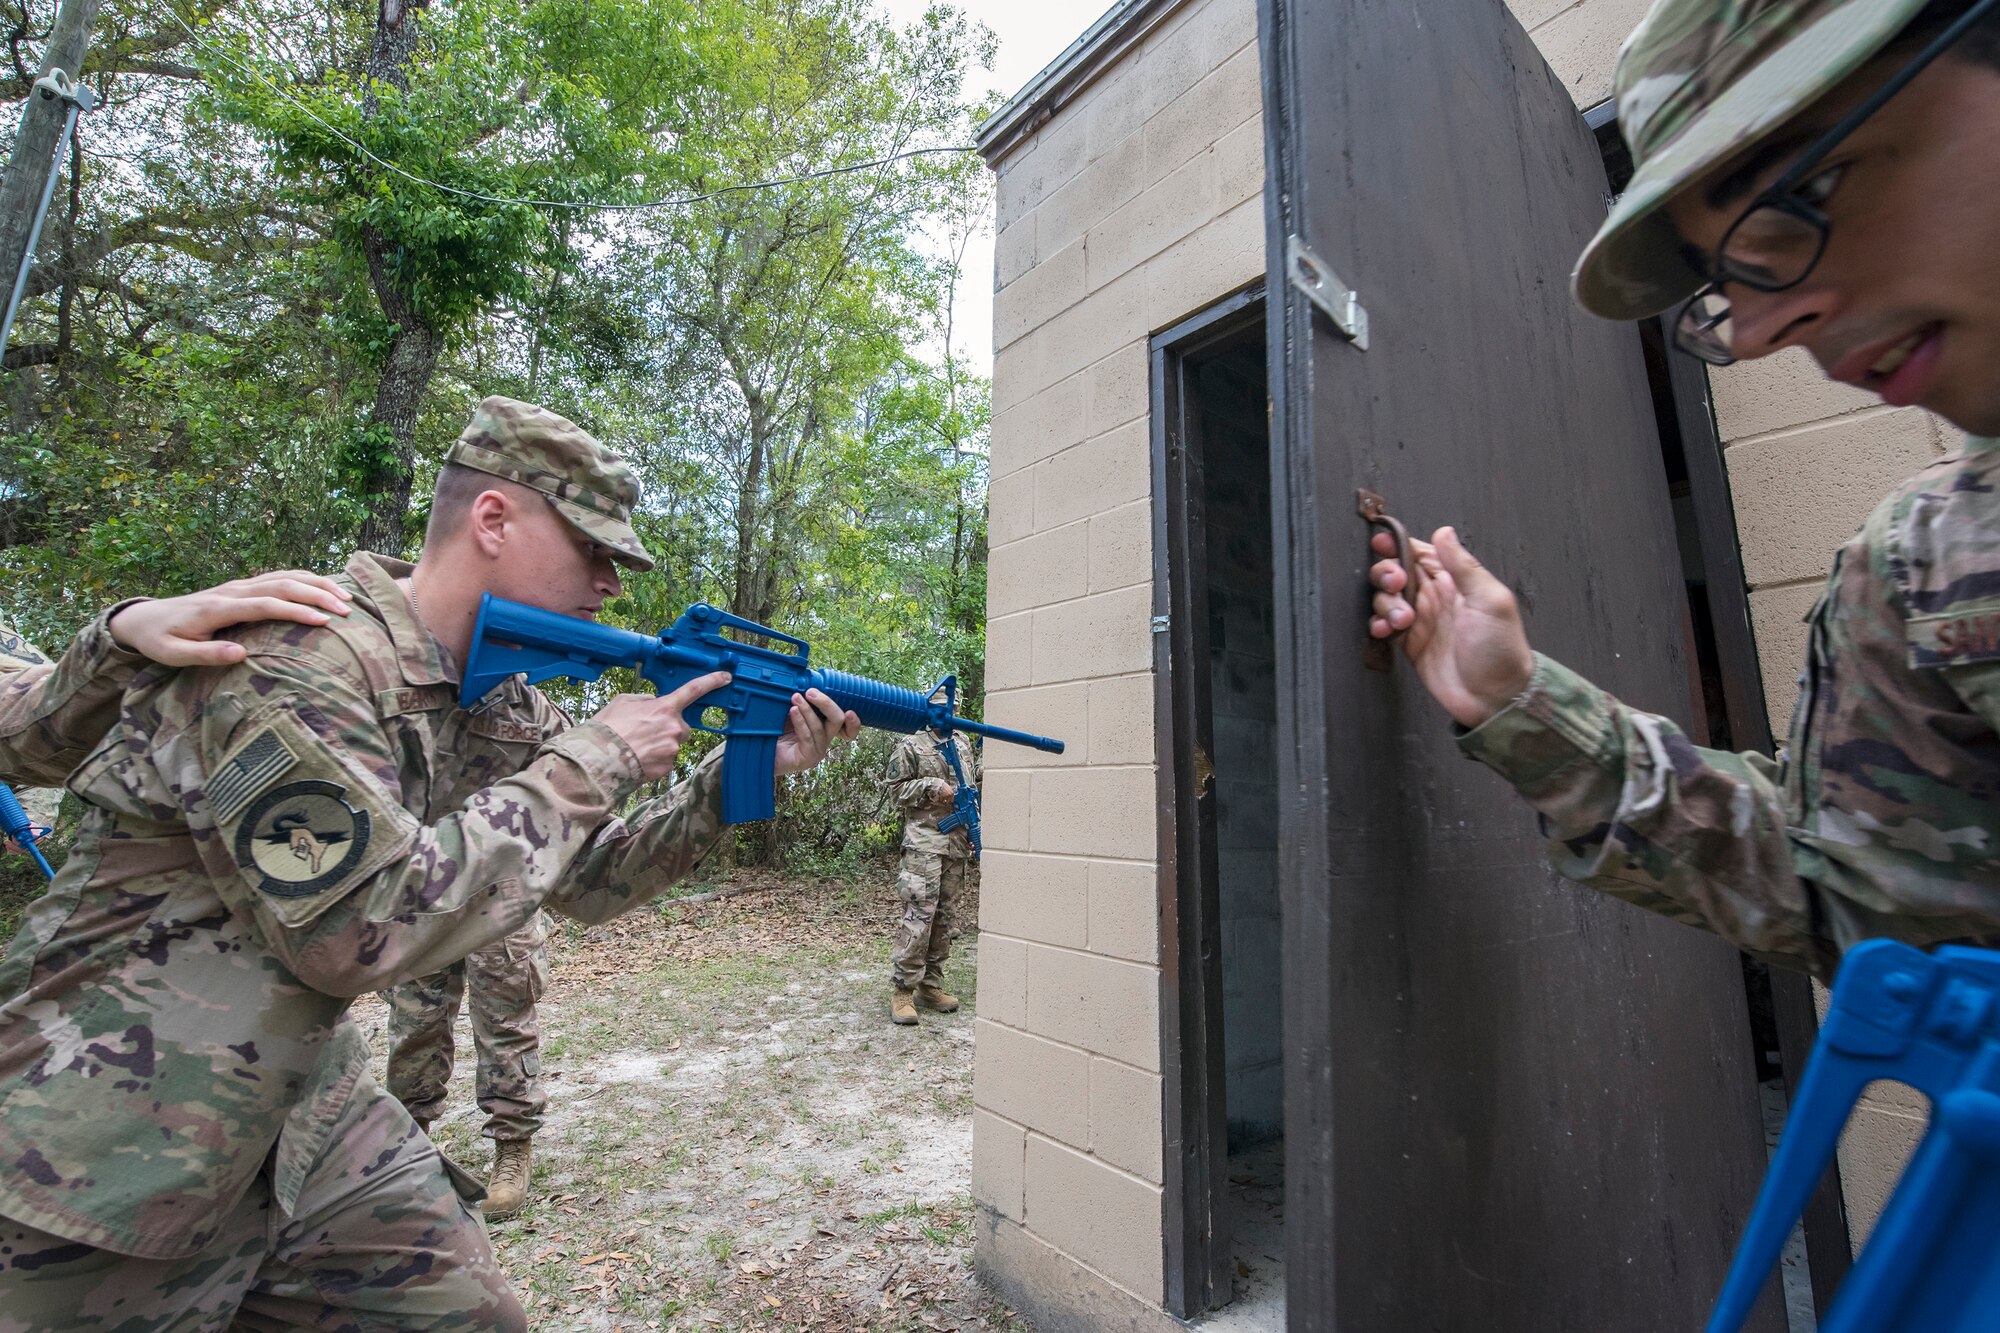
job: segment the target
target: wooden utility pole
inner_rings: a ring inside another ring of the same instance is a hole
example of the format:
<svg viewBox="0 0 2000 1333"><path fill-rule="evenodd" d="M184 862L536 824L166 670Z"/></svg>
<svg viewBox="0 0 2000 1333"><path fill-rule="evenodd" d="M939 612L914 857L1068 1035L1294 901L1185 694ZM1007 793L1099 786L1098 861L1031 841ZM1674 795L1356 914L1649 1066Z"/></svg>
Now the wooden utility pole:
<svg viewBox="0 0 2000 1333"><path fill-rule="evenodd" d="M23 263L28 237L48 179L55 169L54 154L69 111L63 100L31 92L25 107L19 134L0 182L0 301ZM80 81L82 64L95 16L103 0L62 0L37 74L40 78L59 68Z"/></svg>

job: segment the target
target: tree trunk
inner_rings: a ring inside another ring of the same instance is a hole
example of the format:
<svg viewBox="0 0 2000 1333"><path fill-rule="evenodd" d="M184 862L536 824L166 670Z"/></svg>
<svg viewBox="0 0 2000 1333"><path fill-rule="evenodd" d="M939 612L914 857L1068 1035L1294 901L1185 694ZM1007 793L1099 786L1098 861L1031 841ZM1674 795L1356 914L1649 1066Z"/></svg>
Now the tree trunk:
<svg viewBox="0 0 2000 1333"><path fill-rule="evenodd" d="M532 326L529 356L528 397L530 402L539 402L545 342L544 331L554 317L556 303L561 294L564 272L562 262L558 260L552 264L553 271ZM565 216L558 220L558 254L566 256L569 251L571 220Z"/></svg>
<svg viewBox="0 0 2000 1333"><path fill-rule="evenodd" d="M25 254L28 232L50 174L55 170L54 154L69 108L61 99L31 94L23 108L20 131L0 183L0 301L2 307L20 269L31 258ZM38 77L58 68L73 76L79 73L100 0L62 0L43 57Z"/></svg>
<svg viewBox="0 0 2000 1333"><path fill-rule="evenodd" d="M749 407L749 454L740 483L736 511L736 545L734 579L730 609L733 614L756 621L762 579L756 565L756 540L759 518L759 508L768 451L768 427L760 398L746 381L738 380Z"/></svg>
<svg viewBox="0 0 2000 1333"><path fill-rule="evenodd" d="M397 328L391 338L370 419L373 426L387 426L392 446L386 455L372 458L361 479L367 511L360 534L361 549L402 557L406 546L405 520L409 510L417 415L443 349L443 332L426 319L397 284L391 266L394 244L371 227L364 230L362 242L373 286L383 313ZM383 83L405 91L418 33L413 11L427 6L428 0L380 0L377 25L367 66L369 88L364 97L364 115L372 119L378 110L377 86Z"/></svg>
<svg viewBox="0 0 2000 1333"><path fill-rule="evenodd" d="M393 444L388 457L376 456L364 474L362 484L367 510L359 538L361 549L402 557L406 544L406 520L410 507L416 424L421 404L443 350L443 334L413 312L381 268L382 244L372 231L363 237L370 268L385 315L397 324L378 384L370 423L388 426Z"/></svg>

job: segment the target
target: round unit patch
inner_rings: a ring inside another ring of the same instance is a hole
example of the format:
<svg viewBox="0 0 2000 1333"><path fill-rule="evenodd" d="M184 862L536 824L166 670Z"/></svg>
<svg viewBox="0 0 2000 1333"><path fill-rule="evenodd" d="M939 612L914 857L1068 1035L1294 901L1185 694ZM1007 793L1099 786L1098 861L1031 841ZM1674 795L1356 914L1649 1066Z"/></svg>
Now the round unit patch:
<svg viewBox="0 0 2000 1333"><path fill-rule="evenodd" d="M256 799L239 826L234 850L239 865L262 872L259 889L274 896L288 898L312 896L334 886L362 859L370 838L370 815L345 803L346 787L321 780L300 780L276 788Z"/></svg>

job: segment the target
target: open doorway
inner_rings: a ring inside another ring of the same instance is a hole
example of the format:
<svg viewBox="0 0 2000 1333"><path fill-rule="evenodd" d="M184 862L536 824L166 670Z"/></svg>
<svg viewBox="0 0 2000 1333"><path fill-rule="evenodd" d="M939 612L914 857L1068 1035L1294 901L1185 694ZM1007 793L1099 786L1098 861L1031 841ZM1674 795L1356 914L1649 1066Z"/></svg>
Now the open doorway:
<svg viewBox="0 0 2000 1333"><path fill-rule="evenodd" d="M1163 822L1163 921L1170 922L1163 1012L1171 1056L1167 1076L1169 1301L1174 1313L1225 1333L1264 1333L1285 1328L1283 931L1279 903L1277 829L1277 714L1268 401L1261 291L1251 288L1154 339L1155 464L1167 498L1156 532L1156 560L1164 560L1154 626L1162 705L1173 717L1159 732L1175 752L1161 755L1162 796L1175 813Z"/></svg>

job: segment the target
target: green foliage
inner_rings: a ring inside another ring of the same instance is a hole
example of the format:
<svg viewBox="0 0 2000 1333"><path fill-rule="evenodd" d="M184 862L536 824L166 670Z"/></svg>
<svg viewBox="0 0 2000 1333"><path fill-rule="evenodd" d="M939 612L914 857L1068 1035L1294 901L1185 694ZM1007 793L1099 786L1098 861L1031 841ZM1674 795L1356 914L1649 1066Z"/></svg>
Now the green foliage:
<svg viewBox="0 0 2000 1333"><path fill-rule="evenodd" d="M695 599L721 604L812 640L816 661L920 688L955 672L977 715L984 639L986 385L946 356L957 243L985 217L986 176L972 154L938 154L767 189L733 188L971 140L966 77L991 55L990 37L944 6L898 31L858 0L448 0L408 11L417 39L401 79L368 78L377 8L268 0L209 0L185 14L198 39L136 0L107 0L89 76L106 102L84 122L79 189L60 188L13 348L53 347L41 364L0 375L0 614L55 647L98 607L123 596L181 592L271 566L337 569L369 513L371 484L405 466L415 482L405 532L419 533L436 465L478 397L495 392L537 400L593 429L631 459L647 491L636 525L661 562L607 609L617 623L657 630ZM893 847L897 829L878 787L889 741L875 736L785 791L778 820L739 839L736 857L836 869ZM444 333L444 351L418 405L415 457L373 410L402 326L414 318ZM650 212L569 210L505 200L624 202L717 192L699 204ZM621 683L556 689L573 713L589 713ZM45 31L54 0L29 0L26 31Z"/></svg>

